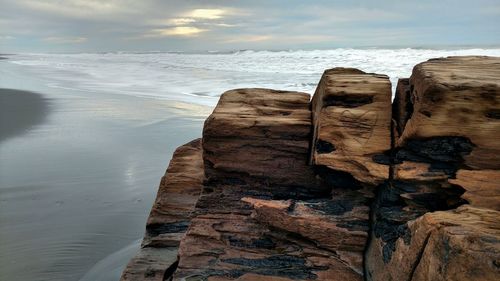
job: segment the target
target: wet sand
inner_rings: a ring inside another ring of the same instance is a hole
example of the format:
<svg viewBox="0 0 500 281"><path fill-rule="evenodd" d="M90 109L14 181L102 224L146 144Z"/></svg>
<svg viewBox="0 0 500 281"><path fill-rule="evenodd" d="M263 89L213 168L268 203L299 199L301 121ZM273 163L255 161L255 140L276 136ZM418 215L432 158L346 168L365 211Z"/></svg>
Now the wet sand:
<svg viewBox="0 0 500 281"><path fill-rule="evenodd" d="M45 120L49 110L49 101L45 99L39 94L27 91L0 88L0 142L10 137L21 134L29 129L33 126L41 123Z"/></svg>
<svg viewBox="0 0 500 281"><path fill-rule="evenodd" d="M25 79L25 75L7 77L12 74L0 66L0 86L6 88L29 87L31 91L1 89L0 94L2 135L0 145L0 280L118 280L121 271L137 249L139 239L143 236L144 226L160 180L176 147L200 136L203 120L204 112L197 115L190 106L169 101L92 92L85 92L63 89L51 89Z"/></svg>

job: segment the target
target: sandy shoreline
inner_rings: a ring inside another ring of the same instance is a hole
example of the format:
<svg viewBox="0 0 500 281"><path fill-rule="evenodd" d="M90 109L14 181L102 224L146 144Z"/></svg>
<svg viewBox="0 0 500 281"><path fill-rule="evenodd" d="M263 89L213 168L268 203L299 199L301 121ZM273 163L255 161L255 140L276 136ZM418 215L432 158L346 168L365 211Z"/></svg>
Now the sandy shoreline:
<svg viewBox="0 0 500 281"><path fill-rule="evenodd" d="M0 68L0 119L2 132L0 147L0 280L79 280L85 276L86 280L113 280L119 278L121 271L137 248L137 242L143 235L145 222L161 178L176 147L201 135L202 120L188 117L191 109L173 102L121 95L111 95L101 92L82 92L65 89L48 88L23 72L21 67L11 68L6 64ZM14 90L18 84L27 90Z"/></svg>

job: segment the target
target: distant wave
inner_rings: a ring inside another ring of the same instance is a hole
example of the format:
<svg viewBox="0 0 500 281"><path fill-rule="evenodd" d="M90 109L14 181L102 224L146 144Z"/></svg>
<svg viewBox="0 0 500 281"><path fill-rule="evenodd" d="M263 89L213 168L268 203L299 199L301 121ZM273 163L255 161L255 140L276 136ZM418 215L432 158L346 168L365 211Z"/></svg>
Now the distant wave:
<svg viewBox="0 0 500 281"><path fill-rule="evenodd" d="M254 87L290 90L313 93L322 72L326 69L334 67L355 67L368 72L388 74L394 87L400 77L410 77L413 65L431 58L464 55L477 55L500 56L500 47L493 48L477 47L440 49L424 48L367 48L342 48L322 50L252 50L218 51L191 53L173 52L125 52L62 54L22 54L10 57L5 62L26 66L37 76L44 77L51 82L49 86L89 91L99 91L165 99L203 105L213 106L222 92L233 88Z"/></svg>

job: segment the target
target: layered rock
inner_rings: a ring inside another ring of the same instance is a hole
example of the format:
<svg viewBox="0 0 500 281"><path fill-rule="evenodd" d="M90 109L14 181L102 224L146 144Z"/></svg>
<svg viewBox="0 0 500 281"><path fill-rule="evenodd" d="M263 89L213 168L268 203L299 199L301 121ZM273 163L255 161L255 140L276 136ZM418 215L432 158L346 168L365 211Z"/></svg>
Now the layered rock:
<svg viewBox="0 0 500 281"><path fill-rule="evenodd" d="M469 170L461 169L456 174L455 178L449 179L448 182L452 184L460 186L465 189L465 193L461 197L467 201L471 205L484 208L489 208L495 210L500 211L500 170Z"/></svg>
<svg viewBox="0 0 500 281"><path fill-rule="evenodd" d="M362 280L362 254L367 238L369 210L363 196L351 196L356 199L352 201L347 196L358 191L347 190L342 198L332 198L332 189L339 191L326 181L317 179L312 166L307 166L311 126L308 94L258 89L241 89L224 93L214 111L205 124L203 139L206 180L203 192L196 206L195 217L180 247L180 261L173 279L200 280L333 280L338 277L344 280Z"/></svg>
<svg viewBox="0 0 500 281"><path fill-rule="evenodd" d="M203 132L203 160L199 140L178 149L161 184L157 199L150 216L141 251L131 262L124 273L122 280L449 280L497 280L499 275L500 239L498 217L500 209L500 131L499 104L500 58L474 57L452 57L433 60L417 65L409 79L400 79L391 113L390 86L387 76L365 73L357 69L337 68L325 71L311 103L307 94L263 89L238 89L224 93L213 113L207 120Z"/></svg>
<svg viewBox="0 0 500 281"><path fill-rule="evenodd" d="M314 131L311 155L311 163L317 165L323 165L338 171L348 172L359 181L376 185L387 179L388 167L384 153L390 149L390 141L391 113L388 109L391 105L391 83L386 75L373 74L350 68L333 68L325 71L320 81L312 100L312 104Z"/></svg>
<svg viewBox="0 0 500 281"><path fill-rule="evenodd" d="M368 280L424 280L428 281L447 280L497 280L500 275L500 268L498 263L500 256L500 230L498 226L499 211L475 208L468 205L464 205L455 210L434 212L428 213L408 223L405 236L397 239L394 246L395 250L389 262L385 264L384 257L376 254L370 259L374 270L368 272Z"/></svg>
<svg viewBox="0 0 500 281"><path fill-rule="evenodd" d="M161 180L157 195L146 225L146 232L139 253L130 261L122 275L121 280L163 280L171 276L177 267L179 243L190 223L192 213L201 191L204 175L201 144L201 139L197 139L176 149L165 175Z"/></svg>
<svg viewBox="0 0 500 281"><path fill-rule="evenodd" d="M500 58L486 57L450 57L442 59L433 59L415 66L410 80L411 98L411 103L408 107L411 116L404 126L404 131L397 141L397 147L403 146L412 139L426 139L445 136L454 136L463 137L474 146L473 151L464 156L464 164L471 169L498 169L500 165L500 148L498 144L500 140L500 113Z"/></svg>
<svg viewBox="0 0 500 281"><path fill-rule="evenodd" d="M500 191L498 167L500 143L500 122L490 114L499 110L500 79L500 59L480 57L453 57L444 59L436 59L416 65L410 78L399 80L393 108L394 127L393 134L392 167L389 182L380 188L374 210L372 239L366 258L368 280L447 280L453 276L452 280L462 280L467 274L457 279L457 275L442 272L447 266L444 260L435 260L435 266L441 267L440 272L433 272L437 267L425 267L432 275L426 275L409 273L419 261L424 243L413 242L418 235L412 225L419 225L427 221L419 217L429 212L454 209L463 204L468 203L477 207L499 209L498 195ZM477 209L476 223L483 224L483 219L490 210ZM466 264L469 257L457 255L449 263ZM447 219L454 220L459 219L439 212L443 225ZM460 239L474 239L464 232ZM402 256L406 258L404 265L397 258ZM500 253L494 249L490 254L494 256ZM484 267L490 270L487 274L492 274L493 267ZM455 245L457 251L461 251L459 245ZM494 228L493 222L488 222L490 226ZM411 249L407 245L417 245ZM408 264L413 265L402 270Z"/></svg>
<svg viewBox="0 0 500 281"><path fill-rule="evenodd" d="M315 186L314 175L307 163L311 130L311 112L309 108L309 95L305 93L278 91L263 89L240 89L227 92L221 95L219 102L213 113L206 120L203 132L204 143L203 144L206 174L209 181L223 181L227 182L234 178L240 181L256 181L260 179L265 185L274 185Z"/></svg>

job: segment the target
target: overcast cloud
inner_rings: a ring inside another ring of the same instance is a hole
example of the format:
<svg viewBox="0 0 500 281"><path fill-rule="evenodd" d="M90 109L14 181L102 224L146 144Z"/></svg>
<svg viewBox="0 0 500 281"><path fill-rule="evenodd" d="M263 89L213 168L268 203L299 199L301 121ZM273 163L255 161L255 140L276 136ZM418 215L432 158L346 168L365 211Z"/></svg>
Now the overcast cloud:
<svg viewBox="0 0 500 281"><path fill-rule="evenodd" d="M500 45L500 0L483 0L403 1L389 0L367 1L307 1L291 0L269 1L225 1L117 0L99 1L95 0L0 0L0 52L68 52L121 51L185 51L255 49L317 49L343 47L390 46L408 47L454 45Z"/></svg>

